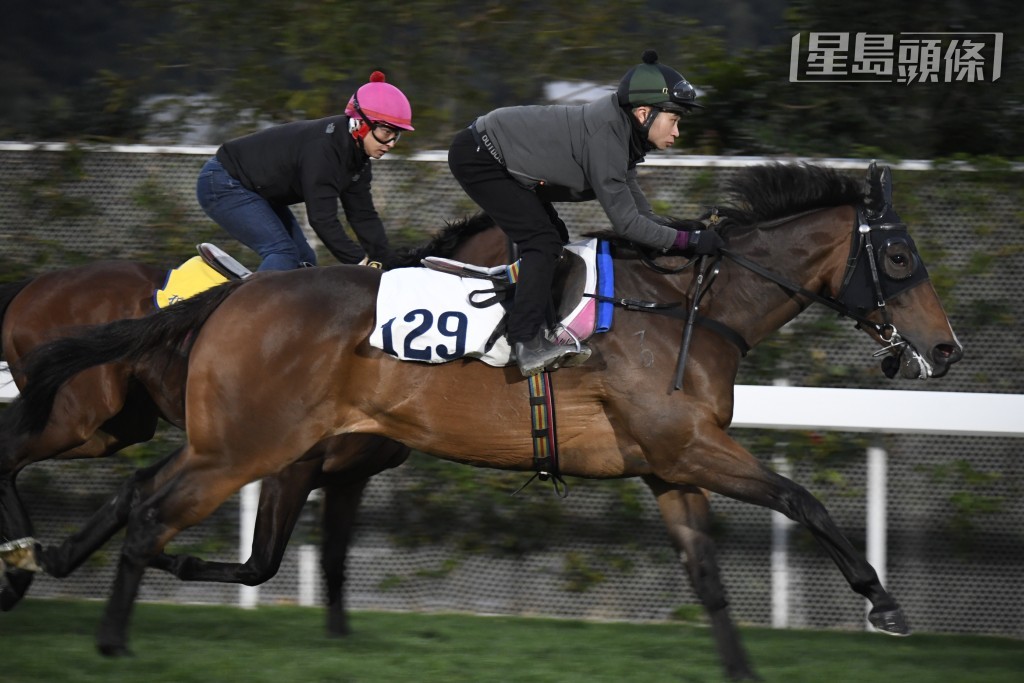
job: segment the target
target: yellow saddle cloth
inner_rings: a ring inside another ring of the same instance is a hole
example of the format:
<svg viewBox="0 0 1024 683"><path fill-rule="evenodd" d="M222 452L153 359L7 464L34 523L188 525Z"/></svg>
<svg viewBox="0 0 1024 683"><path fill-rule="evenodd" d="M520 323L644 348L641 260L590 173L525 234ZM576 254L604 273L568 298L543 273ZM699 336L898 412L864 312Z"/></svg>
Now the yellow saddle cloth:
<svg viewBox="0 0 1024 683"><path fill-rule="evenodd" d="M178 267L169 271L164 287L154 292L154 301L156 306L161 309L202 292L227 281L229 279L206 263L200 255L191 258Z"/></svg>

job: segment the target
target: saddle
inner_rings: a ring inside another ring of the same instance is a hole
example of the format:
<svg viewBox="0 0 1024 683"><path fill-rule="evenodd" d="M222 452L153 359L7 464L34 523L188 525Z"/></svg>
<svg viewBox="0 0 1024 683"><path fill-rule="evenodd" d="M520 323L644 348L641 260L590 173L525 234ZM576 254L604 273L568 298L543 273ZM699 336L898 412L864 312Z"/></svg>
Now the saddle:
<svg viewBox="0 0 1024 683"><path fill-rule="evenodd" d="M557 339L558 343L569 344L586 339L595 332L596 320L596 300L583 295L596 293L597 284L597 239L591 239L565 246L560 255L553 280L552 294L554 310L560 323ZM504 305L511 299L513 288L518 278L519 261L506 265L487 267L472 265L440 257L426 257L421 261L426 268L463 277L488 280L494 284L493 290L478 290L478 292L494 293L496 300ZM484 300L474 299L474 305L483 306L493 303L490 299Z"/></svg>
<svg viewBox="0 0 1024 683"><path fill-rule="evenodd" d="M243 279L253 275L251 271L231 256L212 243L202 243L196 246L200 256L205 263L228 279Z"/></svg>
<svg viewBox="0 0 1024 683"><path fill-rule="evenodd" d="M232 279L242 279L253 275L251 271L217 246L210 243L197 244L198 256L194 256L168 272L163 287L154 291L154 303L157 308L164 308Z"/></svg>

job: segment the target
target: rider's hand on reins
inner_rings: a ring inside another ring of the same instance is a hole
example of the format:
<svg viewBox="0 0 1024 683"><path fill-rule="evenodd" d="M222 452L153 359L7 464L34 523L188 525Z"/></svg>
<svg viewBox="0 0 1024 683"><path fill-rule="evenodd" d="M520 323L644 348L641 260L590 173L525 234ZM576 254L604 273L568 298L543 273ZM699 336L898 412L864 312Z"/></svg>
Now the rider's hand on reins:
<svg viewBox="0 0 1024 683"><path fill-rule="evenodd" d="M687 253L699 255L717 255L726 245L725 241L716 231L706 229L691 231L678 231L673 248Z"/></svg>

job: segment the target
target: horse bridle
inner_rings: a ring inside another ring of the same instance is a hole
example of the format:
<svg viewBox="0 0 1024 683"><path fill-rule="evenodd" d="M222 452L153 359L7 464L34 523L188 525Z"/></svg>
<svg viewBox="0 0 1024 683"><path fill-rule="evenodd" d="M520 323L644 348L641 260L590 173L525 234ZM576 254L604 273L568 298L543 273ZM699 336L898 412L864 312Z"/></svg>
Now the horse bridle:
<svg viewBox="0 0 1024 683"><path fill-rule="evenodd" d="M880 212L872 212L864 207L858 207L851 238L851 247L840 289L835 297L825 296L809 291L727 248L722 249L722 255L751 271L774 282L787 290L833 309L842 316L855 320L857 328L870 328L884 345L872 355L877 357L896 352L908 344L894 325L886 301L930 278L908 233L906 226L888 204ZM895 280L880 269L878 258L894 244L902 244L908 247L913 261L911 273ZM875 310L881 311L882 323L868 319L866 315Z"/></svg>
<svg viewBox="0 0 1024 683"><path fill-rule="evenodd" d="M867 328L873 331L883 345L872 357L894 354L908 344L894 325L886 301L929 279L928 275L905 225L892 208L891 202L885 201L879 210L859 205L851 231L851 246L839 291L835 297L822 295L811 291L726 247L707 265L709 257L704 256L676 268L663 268L641 253L641 260L651 269L665 275L675 274L697 263L697 275L692 304L683 315L679 302L669 304L608 297L594 297L631 310L684 318L685 324L674 385L677 390L681 388L692 329L695 324L710 329L737 346L745 356L750 346L738 332L723 324L699 315L698 310L701 297L707 292L719 271L723 257L793 293L835 310L839 315L854 320L857 328ZM879 269L879 257L895 243L906 245L913 260L912 272L902 277L890 277L884 269ZM818 209L771 221L760 226L784 224ZM882 323L877 323L866 316L875 310L881 311ZM883 369L888 376L893 377L896 369L883 363Z"/></svg>

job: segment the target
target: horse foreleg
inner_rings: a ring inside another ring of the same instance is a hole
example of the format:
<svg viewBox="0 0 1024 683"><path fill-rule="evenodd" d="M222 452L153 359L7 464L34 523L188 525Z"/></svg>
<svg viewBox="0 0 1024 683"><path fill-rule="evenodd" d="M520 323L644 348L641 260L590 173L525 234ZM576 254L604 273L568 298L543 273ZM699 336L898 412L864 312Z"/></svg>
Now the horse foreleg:
<svg viewBox="0 0 1024 683"><path fill-rule="evenodd" d="M709 533L711 512L706 493L696 487L671 485L655 477L643 477L654 494L673 546L682 559L692 586L707 613L721 662L728 678L732 680L761 680L750 665L746 651L730 615L724 586L721 579L714 542Z"/></svg>
<svg viewBox="0 0 1024 683"><path fill-rule="evenodd" d="M336 437L324 443L326 455L325 470L321 482L324 492L324 508L321 522L323 541L321 561L327 588L327 635L344 636L350 633L345 605L344 586L346 579L347 557L355 526L357 514L369 478L386 469L397 467L409 457L410 450L403 444L379 437L366 435L348 435L340 439Z"/></svg>
<svg viewBox="0 0 1024 683"><path fill-rule="evenodd" d="M324 495L323 505L321 566L325 576L327 591L327 604L326 625L329 636L346 636L350 633L344 596L344 587L346 576L347 556L355 525L359 505L369 479L348 477L344 474L331 474L323 489Z"/></svg>
<svg viewBox="0 0 1024 683"><path fill-rule="evenodd" d="M165 570L186 581L206 581L243 584L253 586L261 584L275 576L280 567L287 545L308 495L316 486L316 479L320 474L322 460L311 460L292 464L274 477L267 477L262 480L261 489L250 556L245 563L213 562L189 555L181 556L161 554L151 562L150 566Z"/></svg>
<svg viewBox="0 0 1024 683"><path fill-rule="evenodd" d="M689 483L746 502L776 510L806 527L831 557L854 591L868 599L873 606L868 618L878 630L894 635L910 635L910 629L897 602L882 586L875 570L842 533L820 501L802 486L772 471L716 427L713 432L709 429L701 441L689 447L684 457L675 460L670 467L657 473L667 480Z"/></svg>

